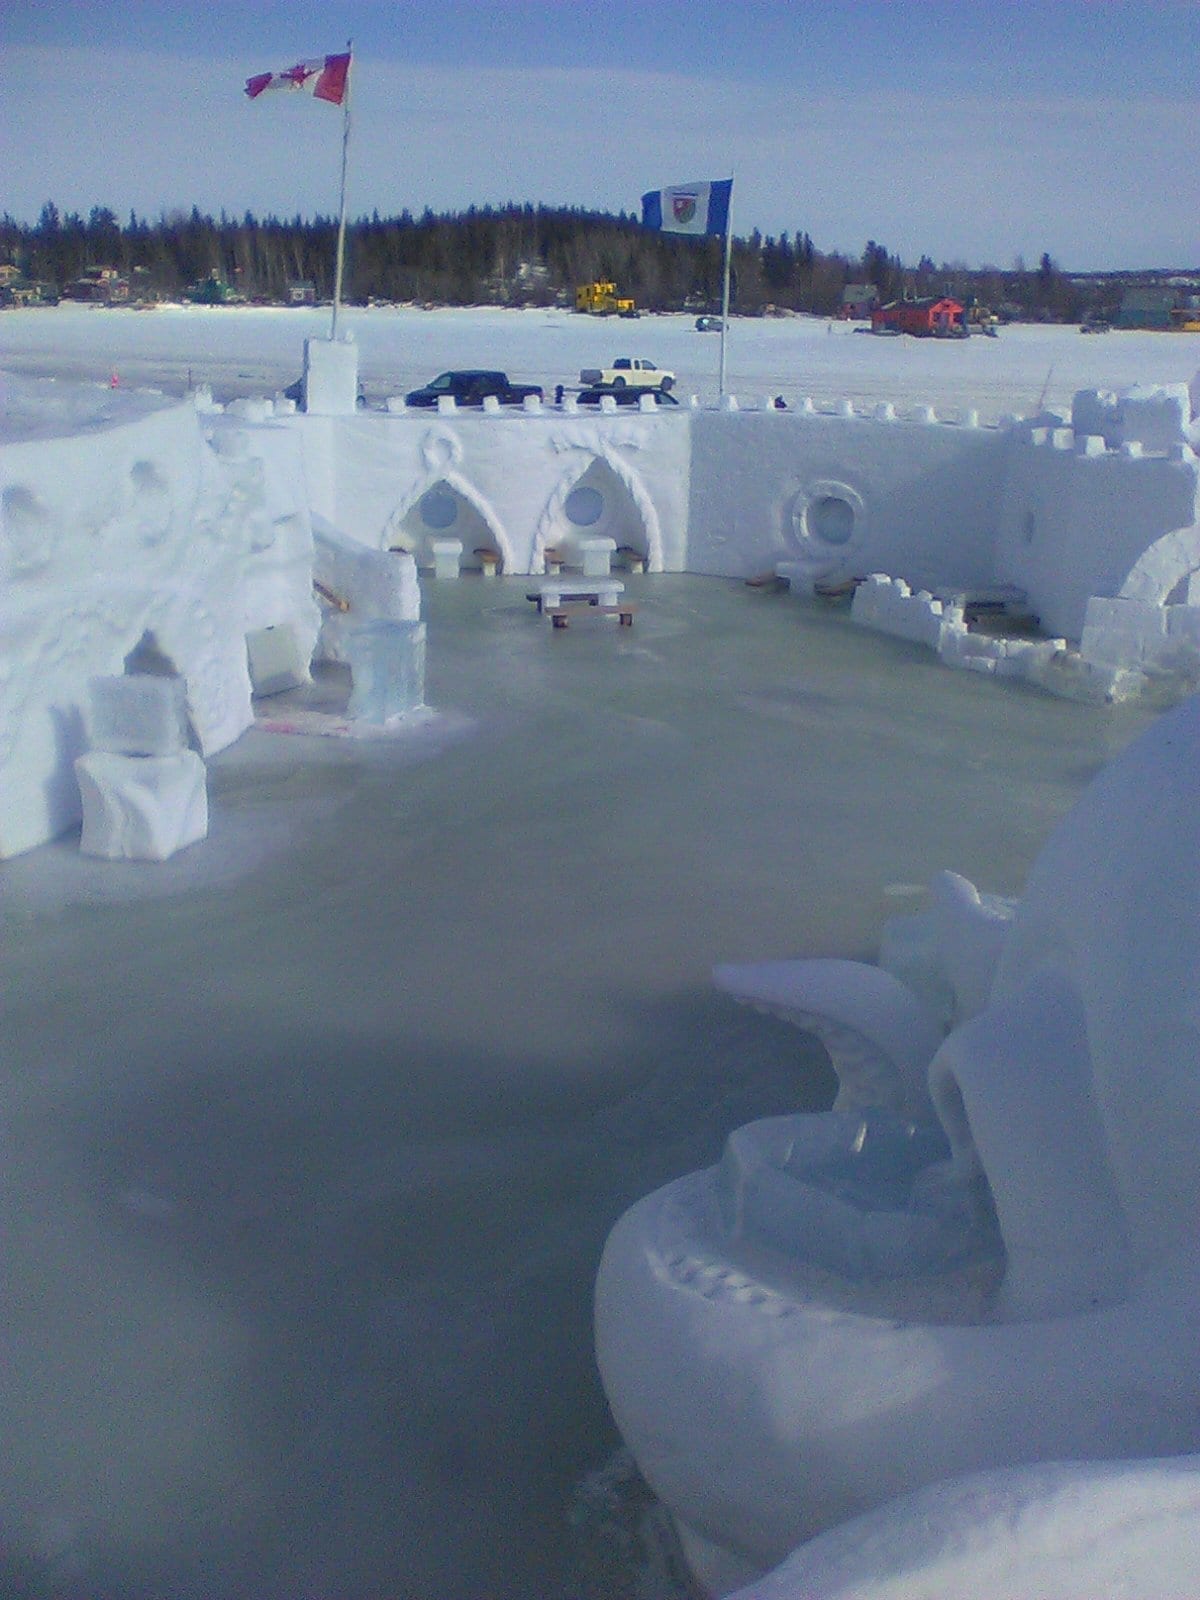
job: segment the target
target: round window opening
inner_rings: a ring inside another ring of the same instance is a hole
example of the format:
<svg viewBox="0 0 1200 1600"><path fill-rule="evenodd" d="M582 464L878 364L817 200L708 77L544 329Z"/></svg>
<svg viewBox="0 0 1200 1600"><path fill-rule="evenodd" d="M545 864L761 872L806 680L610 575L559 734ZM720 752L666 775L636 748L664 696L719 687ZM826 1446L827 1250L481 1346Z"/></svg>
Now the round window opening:
<svg viewBox="0 0 1200 1600"><path fill-rule="evenodd" d="M568 519L573 525L581 527L594 525L603 514L605 501L601 493L591 486L582 485L573 488L567 497L564 509Z"/></svg>
<svg viewBox="0 0 1200 1600"><path fill-rule="evenodd" d="M419 510L422 521L428 527L434 529L445 529L453 525L457 518L458 510L456 499L451 493L443 489L433 489L426 493L419 502Z"/></svg>
<svg viewBox="0 0 1200 1600"><path fill-rule="evenodd" d="M846 499L835 495L823 495L814 499L807 508L806 517L807 530L812 537L831 545L844 545L851 539L855 526L855 510Z"/></svg>

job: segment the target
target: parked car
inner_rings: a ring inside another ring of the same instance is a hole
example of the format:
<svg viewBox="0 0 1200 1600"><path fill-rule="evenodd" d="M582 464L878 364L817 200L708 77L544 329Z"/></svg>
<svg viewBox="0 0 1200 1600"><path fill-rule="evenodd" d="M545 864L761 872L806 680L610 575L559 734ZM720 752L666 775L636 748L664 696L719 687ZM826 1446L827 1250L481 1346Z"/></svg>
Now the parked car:
<svg viewBox="0 0 1200 1600"><path fill-rule="evenodd" d="M418 407L435 407L442 396L452 396L459 406L482 405L484 398L494 396L503 404L521 404L527 397L534 396L541 400L543 392L540 386L511 383L505 372L492 370L464 370L443 372L420 388L405 394L406 405Z"/></svg>
<svg viewBox="0 0 1200 1600"><path fill-rule="evenodd" d="M679 402L675 395L665 390L654 390L626 388L618 389L604 389L592 387L579 391L575 397L578 404L585 405L598 405L603 398L610 398L619 406L637 406L643 396L647 396L658 405L677 406Z"/></svg>
<svg viewBox="0 0 1200 1600"><path fill-rule="evenodd" d="M603 369L583 369L580 374L580 383L589 388L602 388L610 390L632 389L645 391L652 390L668 391L674 386L675 375L671 372L660 369L648 359L622 357L615 360L611 368Z"/></svg>

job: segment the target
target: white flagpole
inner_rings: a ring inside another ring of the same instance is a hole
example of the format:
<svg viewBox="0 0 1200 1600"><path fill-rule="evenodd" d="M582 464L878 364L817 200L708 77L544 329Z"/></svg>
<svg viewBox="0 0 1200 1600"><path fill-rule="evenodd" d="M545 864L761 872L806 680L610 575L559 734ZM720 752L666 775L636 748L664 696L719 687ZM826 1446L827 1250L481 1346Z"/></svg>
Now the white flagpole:
<svg viewBox="0 0 1200 1600"><path fill-rule="evenodd" d="M350 122L351 83L353 66L352 55L352 41L347 40L347 50L351 58L347 66L346 89L343 103L344 115L341 172L339 220L337 240L335 278L331 325L331 341L336 340L338 317L342 293L346 210L347 169Z"/></svg>
<svg viewBox="0 0 1200 1600"><path fill-rule="evenodd" d="M724 397L726 380L726 336L729 314L732 226L732 180L731 180L726 222L720 348L719 397Z"/></svg>

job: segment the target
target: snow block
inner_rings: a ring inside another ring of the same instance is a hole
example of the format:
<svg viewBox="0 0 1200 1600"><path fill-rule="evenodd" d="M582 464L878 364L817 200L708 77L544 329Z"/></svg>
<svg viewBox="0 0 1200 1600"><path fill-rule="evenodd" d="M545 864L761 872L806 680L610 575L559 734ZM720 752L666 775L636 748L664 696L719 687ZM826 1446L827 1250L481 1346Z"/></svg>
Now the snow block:
<svg viewBox="0 0 1200 1600"><path fill-rule="evenodd" d="M91 749L126 756L169 756L186 748L187 715L185 682L181 677L139 673L108 677L95 677L90 680L86 725Z"/></svg>
<svg viewBox="0 0 1200 1600"><path fill-rule="evenodd" d="M349 715L356 720L379 725L419 709L424 705L426 642L426 625L422 622L379 619L350 631L345 648L352 674L352 690L348 707Z"/></svg>
<svg viewBox="0 0 1200 1600"><path fill-rule="evenodd" d="M80 852L109 859L150 860L161 861L208 834L208 815L205 766L199 755L189 750L168 756L127 756L108 751L94 751L75 759L75 770L81 794L83 819Z"/></svg>
<svg viewBox="0 0 1200 1600"><path fill-rule="evenodd" d="M308 666L295 628L289 622L249 632L246 636L247 658L253 695L270 696L310 682Z"/></svg>
<svg viewBox="0 0 1200 1600"><path fill-rule="evenodd" d="M610 572L612 559L616 551L616 541L608 537L579 538L577 545L582 561L582 571L585 576L607 576Z"/></svg>
<svg viewBox="0 0 1200 1600"><path fill-rule="evenodd" d="M1080 648L1081 657L1089 664L1101 668L1116 669L1140 667L1160 654L1167 638L1166 608L1151 601L1093 596L1088 602Z"/></svg>
<svg viewBox="0 0 1200 1600"><path fill-rule="evenodd" d="M439 580L458 579L463 548L462 541L457 539L430 540L430 548L434 558L434 576Z"/></svg>
<svg viewBox="0 0 1200 1600"><path fill-rule="evenodd" d="M312 338L304 341L303 393L306 412L311 415L355 415L358 405L358 350L354 342Z"/></svg>

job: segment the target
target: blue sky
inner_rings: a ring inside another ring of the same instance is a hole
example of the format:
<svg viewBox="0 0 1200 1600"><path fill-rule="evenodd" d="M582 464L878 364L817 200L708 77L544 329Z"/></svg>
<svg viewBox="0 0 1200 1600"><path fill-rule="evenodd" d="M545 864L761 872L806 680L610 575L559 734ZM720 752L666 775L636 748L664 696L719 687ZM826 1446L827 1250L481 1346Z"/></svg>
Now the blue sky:
<svg viewBox="0 0 1200 1600"><path fill-rule="evenodd" d="M734 231L809 232L819 248L860 252L869 237L904 257L1007 266L1047 251L1068 269L1200 265L1200 92L1200 0L908 0L824 0L608 0L373 0L181 6L164 0L47 0L8 10L3 24L4 114L0 135L4 210L33 221L45 200L85 213L96 203L153 217L176 208L305 215L336 210L341 122L338 110L299 96L245 100L244 77L356 43L349 211L440 210L515 200L633 211L647 187L734 174Z"/></svg>

